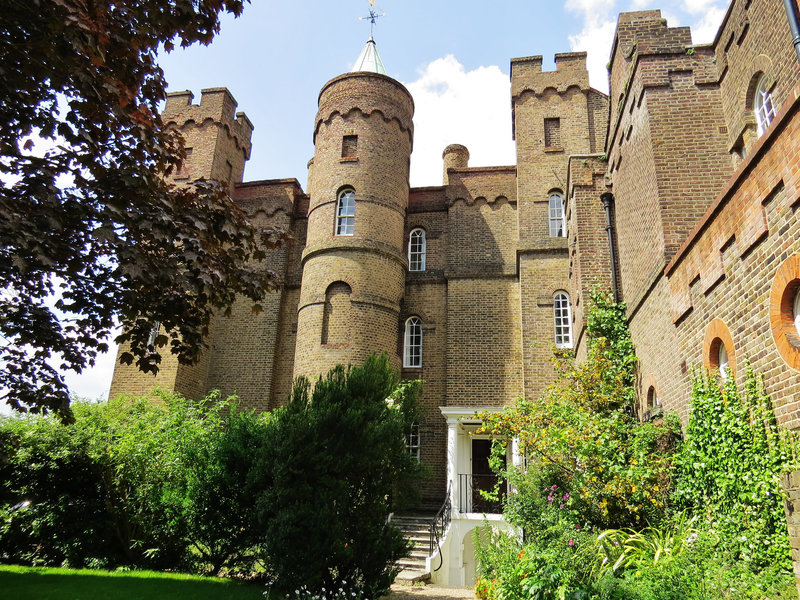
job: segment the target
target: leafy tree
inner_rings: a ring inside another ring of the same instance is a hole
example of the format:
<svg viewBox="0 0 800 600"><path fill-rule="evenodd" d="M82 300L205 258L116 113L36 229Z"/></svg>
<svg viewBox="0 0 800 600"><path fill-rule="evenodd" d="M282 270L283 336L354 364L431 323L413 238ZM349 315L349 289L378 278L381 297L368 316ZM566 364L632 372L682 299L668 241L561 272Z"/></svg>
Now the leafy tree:
<svg viewBox="0 0 800 600"><path fill-rule="evenodd" d="M337 367L311 387L306 379L297 380L289 405L274 413L266 438L263 457L264 491L258 500L264 536L263 546L273 585L284 592L304 587L310 597L324 588L333 591L344 585L360 597L374 598L388 588L397 572L393 563L406 553L407 547L400 531L387 521L398 486L407 485L420 471L419 465L406 449L404 436L415 418L415 385L397 388L397 375L389 366L387 357L373 355L360 367Z"/></svg>
<svg viewBox="0 0 800 600"><path fill-rule="evenodd" d="M519 399L516 405L500 413L483 414L483 429L502 439L518 438L521 450L527 454L527 469L509 468L505 474L519 492L507 498L506 517L535 535L547 531L552 524L546 521L547 508L554 505L570 516L559 515L557 521L567 518L574 524L587 524L599 527L640 527L657 521L664 513L672 486L672 457L679 443L680 425L674 417L665 418L663 423L642 423L635 417L633 409L636 358L625 321L624 305L615 303L607 293L594 291L588 320L589 350L585 361L577 366L571 357L556 358L557 380L539 399Z"/></svg>
<svg viewBox="0 0 800 600"><path fill-rule="evenodd" d="M207 434L202 443L193 443L187 446L183 454L187 481L184 508L188 539L201 558L203 570L217 574L223 569L230 571L244 571L249 574L257 555L257 548L263 536L256 519L256 504L262 481L258 463L259 449L264 442L269 425L270 413L256 414L252 411L239 411L234 402L215 403L206 419L214 417L215 425L205 427Z"/></svg>
<svg viewBox="0 0 800 600"><path fill-rule="evenodd" d="M212 312L228 308L238 294L256 301L275 285L275 273L252 264L283 235L277 230L255 230L243 212L230 200L225 183L203 180L178 188L165 179L184 159L181 136L161 121L157 107L165 97L165 80L155 58L160 46L170 51L175 44L209 43L219 28L219 12L240 14L245 0L13 0L4 4L0 27L0 299L0 397L16 409L55 410L68 415L69 392L57 369L82 370L108 348L107 340L118 321L125 331L116 340L132 347L122 358L151 373L157 371L161 355L146 344L154 321L159 321L167 334L159 337L158 347L168 346L183 364L197 360Z"/></svg>

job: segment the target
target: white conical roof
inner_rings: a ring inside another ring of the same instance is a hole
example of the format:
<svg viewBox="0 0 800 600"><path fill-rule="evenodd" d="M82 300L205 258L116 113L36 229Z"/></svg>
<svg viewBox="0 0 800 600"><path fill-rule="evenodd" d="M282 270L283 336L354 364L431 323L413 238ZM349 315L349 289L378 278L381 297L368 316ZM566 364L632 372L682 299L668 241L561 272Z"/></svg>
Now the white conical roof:
<svg viewBox="0 0 800 600"><path fill-rule="evenodd" d="M367 71L387 75L386 70L377 49L374 39L370 37L353 66L351 72Z"/></svg>

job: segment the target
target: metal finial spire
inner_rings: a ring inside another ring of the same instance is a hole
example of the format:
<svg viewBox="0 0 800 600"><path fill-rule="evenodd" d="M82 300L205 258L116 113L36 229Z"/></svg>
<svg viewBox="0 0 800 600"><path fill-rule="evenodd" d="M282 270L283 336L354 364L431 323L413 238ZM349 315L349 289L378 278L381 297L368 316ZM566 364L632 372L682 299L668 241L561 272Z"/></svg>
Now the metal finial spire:
<svg viewBox="0 0 800 600"><path fill-rule="evenodd" d="M369 16L365 17L359 17L360 21L366 20L370 20L370 39L372 39L375 25L378 18L386 16L385 12L377 6L374 0L368 0L370 7L369 12Z"/></svg>

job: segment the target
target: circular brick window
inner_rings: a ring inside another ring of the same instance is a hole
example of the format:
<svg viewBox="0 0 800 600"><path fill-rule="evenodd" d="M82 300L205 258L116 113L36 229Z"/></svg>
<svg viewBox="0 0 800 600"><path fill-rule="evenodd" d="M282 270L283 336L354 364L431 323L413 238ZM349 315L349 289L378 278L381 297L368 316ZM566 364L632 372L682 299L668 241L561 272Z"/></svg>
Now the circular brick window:
<svg viewBox="0 0 800 600"><path fill-rule="evenodd" d="M773 336L777 347L782 357L792 369L800 370L800 255L793 255L784 261L777 271L772 287L770 301L770 319Z"/></svg>
<svg viewBox="0 0 800 600"><path fill-rule="evenodd" d="M735 375L735 369L736 365L733 340L727 327L721 319L716 319L709 324L706 332L704 346L704 366L708 369L718 371L721 378L726 381L729 376Z"/></svg>

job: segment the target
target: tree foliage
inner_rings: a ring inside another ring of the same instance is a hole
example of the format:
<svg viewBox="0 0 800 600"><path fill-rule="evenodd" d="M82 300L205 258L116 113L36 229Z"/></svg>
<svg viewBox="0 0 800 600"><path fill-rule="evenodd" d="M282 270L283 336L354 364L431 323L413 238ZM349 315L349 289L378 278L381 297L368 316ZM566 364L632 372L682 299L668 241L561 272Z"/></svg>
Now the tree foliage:
<svg viewBox="0 0 800 600"><path fill-rule="evenodd" d="M679 442L680 428L676 418L666 418L663 423L640 423L633 410L636 359L625 319L624 305L615 303L607 293L594 291L588 322L588 357L579 365L569 356L555 359L557 380L539 399L519 399L516 405L500 413L482 415L484 430L501 439L517 438L527 460L527 469L509 468L506 475L520 492L507 498L506 514L512 521L530 531L542 530L543 509L554 503L571 513L572 522L600 527L642 526L658 519L667 506L672 483L672 457Z"/></svg>
<svg viewBox="0 0 800 600"><path fill-rule="evenodd" d="M15 0L5 3L0 26L0 341L0 397L17 409L50 409L67 413L69 395L58 369L80 372L108 348L107 341L118 322L124 329L117 342L131 344L125 359L152 373L157 370L161 354L146 344L154 322L159 321L166 334L159 337L158 348L168 347L185 364L197 360L213 311L228 308L238 293L256 301L275 285L275 273L252 264L283 235L278 230L256 230L230 197L226 183L202 180L178 188L165 179L184 159L181 136L161 121L157 107L165 97L166 82L155 60L158 49L209 43L219 28L219 12L242 13L243 0Z"/></svg>
<svg viewBox="0 0 800 600"><path fill-rule="evenodd" d="M371 598L390 584L395 572L393 562L406 551L406 541L388 520L422 470L406 448L405 436L416 417L417 382L399 382L386 357L373 356L361 367L335 369L311 389L308 382L300 381L288 406L262 415L237 409L234 399L223 401L213 395L199 403L173 395L134 399L118 398L106 404L75 403L73 423L63 424L55 414L0 417L0 562L81 567L180 569L206 573L254 573L254 569L284 591L305 587L314 593L346 580L348 593Z"/></svg>
<svg viewBox="0 0 800 600"><path fill-rule="evenodd" d="M405 437L416 416L416 384L398 386L397 375L389 366L387 357L373 355L360 367L334 369L311 388L309 382L301 379L296 383L290 403L274 415L265 447L265 492L260 496L259 505L264 537L265 557L275 588L286 593L304 586L311 595L336 590L344 584L359 597L375 598L388 589L397 572L394 562L405 554L407 545L400 531L388 521L399 492L420 474L420 464L407 451Z"/></svg>

